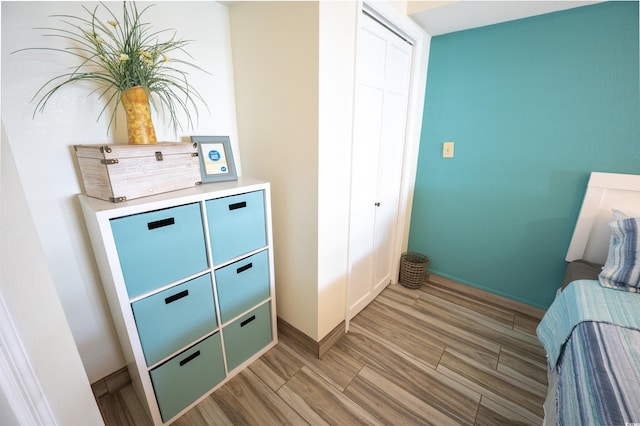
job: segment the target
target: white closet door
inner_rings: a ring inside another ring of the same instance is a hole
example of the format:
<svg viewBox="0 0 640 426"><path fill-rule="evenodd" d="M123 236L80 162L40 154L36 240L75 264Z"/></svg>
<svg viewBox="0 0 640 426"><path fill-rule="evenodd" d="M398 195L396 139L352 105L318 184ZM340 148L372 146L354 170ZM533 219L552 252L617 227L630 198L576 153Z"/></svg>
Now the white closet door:
<svg viewBox="0 0 640 426"><path fill-rule="evenodd" d="M395 256L393 242L395 238L404 147L412 46L387 28L364 13L358 37L356 72L357 72L354 117L354 135L352 153L351 203L349 259L349 272L347 317L348 321L376 297L391 280L392 265Z"/></svg>

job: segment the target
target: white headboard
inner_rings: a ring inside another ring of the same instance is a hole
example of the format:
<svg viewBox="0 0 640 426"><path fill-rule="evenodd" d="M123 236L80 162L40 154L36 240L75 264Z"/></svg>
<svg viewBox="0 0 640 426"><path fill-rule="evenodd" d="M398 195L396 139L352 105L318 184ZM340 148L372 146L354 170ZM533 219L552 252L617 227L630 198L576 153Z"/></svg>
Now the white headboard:
<svg viewBox="0 0 640 426"><path fill-rule="evenodd" d="M604 264L607 257L610 235L608 223L612 221L612 208L631 214L635 217L640 217L640 176L636 175L592 172L588 184L587 189L569 247L566 258L567 261L582 259L597 263Z"/></svg>

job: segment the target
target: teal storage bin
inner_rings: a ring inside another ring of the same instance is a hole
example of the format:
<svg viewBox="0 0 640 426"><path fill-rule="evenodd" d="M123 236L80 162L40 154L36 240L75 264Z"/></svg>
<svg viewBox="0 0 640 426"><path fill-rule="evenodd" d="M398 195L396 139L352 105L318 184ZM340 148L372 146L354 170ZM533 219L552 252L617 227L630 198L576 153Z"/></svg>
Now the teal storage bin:
<svg viewBox="0 0 640 426"><path fill-rule="evenodd" d="M215 271L216 283L219 301L221 320L223 324L270 297L268 254L265 250L219 269Z"/></svg>
<svg viewBox="0 0 640 426"><path fill-rule="evenodd" d="M264 201L263 191L256 191L248 193L206 201L207 217L213 262L215 266L239 256L266 246L266 231Z"/></svg>
<svg viewBox="0 0 640 426"><path fill-rule="evenodd" d="M152 382L163 422L166 422L213 388L225 378L225 374L220 335L216 333L203 341L173 358L150 372Z"/></svg>
<svg viewBox="0 0 640 426"><path fill-rule="evenodd" d="M231 371L247 360L269 344L272 340L271 316L270 303L266 303L245 315L223 328L228 371Z"/></svg>
<svg viewBox="0 0 640 426"><path fill-rule="evenodd" d="M199 204L194 203L176 207L114 219L110 221L121 267L129 297L133 298L170 283L205 270L208 266L205 247L205 240L202 223L202 217Z"/></svg>
<svg viewBox="0 0 640 426"><path fill-rule="evenodd" d="M216 328L217 324L211 274L207 274L135 302L131 305L147 365L150 366L202 337Z"/></svg>

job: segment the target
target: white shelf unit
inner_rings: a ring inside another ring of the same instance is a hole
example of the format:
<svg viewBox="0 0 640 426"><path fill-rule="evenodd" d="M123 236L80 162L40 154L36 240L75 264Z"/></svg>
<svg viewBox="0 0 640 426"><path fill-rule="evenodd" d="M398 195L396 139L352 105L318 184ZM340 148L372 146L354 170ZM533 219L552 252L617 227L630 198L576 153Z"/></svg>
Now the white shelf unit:
<svg viewBox="0 0 640 426"><path fill-rule="evenodd" d="M171 423L267 351L277 344L277 331L270 187L269 183L240 177L237 181L213 183L120 203L112 203L83 195L79 198L108 303L133 385L156 425Z"/></svg>

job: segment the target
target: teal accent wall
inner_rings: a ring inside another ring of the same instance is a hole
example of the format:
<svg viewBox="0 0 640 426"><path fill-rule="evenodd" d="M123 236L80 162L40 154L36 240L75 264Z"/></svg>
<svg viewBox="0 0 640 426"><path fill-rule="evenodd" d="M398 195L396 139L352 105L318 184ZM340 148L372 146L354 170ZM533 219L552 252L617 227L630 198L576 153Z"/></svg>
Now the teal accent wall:
<svg viewBox="0 0 640 426"><path fill-rule="evenodd" d="M566 264L564 259L591 171L640 174L639 12L637 2L608 2L500 24L433 37L431 43L423 123L409 240L409 250L423 253L430 257L430 272L535 306L546 310L562 280ZM455 157L442 159L442 144L446 141L455 141Z"/></svg>

